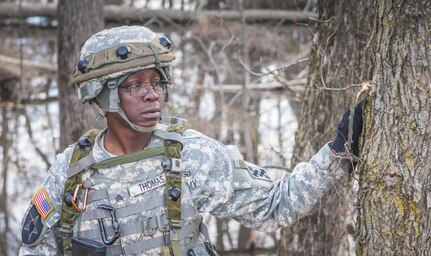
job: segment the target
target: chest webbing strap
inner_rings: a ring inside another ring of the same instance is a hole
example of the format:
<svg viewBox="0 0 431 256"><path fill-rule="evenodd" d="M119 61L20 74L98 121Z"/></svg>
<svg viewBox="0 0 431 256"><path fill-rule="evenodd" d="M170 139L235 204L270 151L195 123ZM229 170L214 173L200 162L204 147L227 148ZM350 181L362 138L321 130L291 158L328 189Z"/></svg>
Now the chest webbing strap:
<svg viewBox="0 0 431 256"><path fill-rule="evenodd" d="M154 148L149 148L132 153L129 154L112 157L92 165L92 168L96 169L109 168L115 166L129 163L138 161L147 158L163 154L164 152L164 147L152 147Z"/></svg>

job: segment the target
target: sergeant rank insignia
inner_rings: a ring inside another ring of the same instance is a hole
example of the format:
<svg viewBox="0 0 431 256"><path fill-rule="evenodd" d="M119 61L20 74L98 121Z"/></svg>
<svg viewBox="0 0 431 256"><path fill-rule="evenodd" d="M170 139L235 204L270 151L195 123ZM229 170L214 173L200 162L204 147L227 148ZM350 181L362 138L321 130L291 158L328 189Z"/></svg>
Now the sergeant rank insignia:
<svg viewBox="0 0 431 256"><path fill-rule="evenodd" d="M247 169L249 173L254 179L258 179L268 181L272 181L271 177L270 177L265 169L261 168L248 166Z"/></svg>

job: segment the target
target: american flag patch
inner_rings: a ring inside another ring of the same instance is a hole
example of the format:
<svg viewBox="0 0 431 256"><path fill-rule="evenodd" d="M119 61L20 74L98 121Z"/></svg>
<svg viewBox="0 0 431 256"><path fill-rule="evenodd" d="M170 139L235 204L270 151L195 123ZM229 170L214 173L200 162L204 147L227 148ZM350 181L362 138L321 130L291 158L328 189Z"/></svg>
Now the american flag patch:
<svg viewBox="0 0 431 256"><path fill-rule="evenodd" d="M49 214L49 213L53 211L54 209L54 207L48 197L46 192L44 188L42 187L34 194L32 200L37 210L44 220Z"/></svg>

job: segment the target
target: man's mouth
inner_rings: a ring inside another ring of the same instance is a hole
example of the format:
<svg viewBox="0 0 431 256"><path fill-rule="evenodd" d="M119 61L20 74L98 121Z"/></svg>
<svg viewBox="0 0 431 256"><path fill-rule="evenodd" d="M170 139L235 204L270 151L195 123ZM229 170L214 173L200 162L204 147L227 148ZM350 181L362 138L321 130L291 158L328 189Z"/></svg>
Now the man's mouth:
<svg viewBox="0 0 431 256"><path fill-rule="evenodd" d="M141 116L148 119L156 119L160 117L160 112L161 112L160 108L156 107L148 109L144 110L146 111L141 112Z"/></svg>

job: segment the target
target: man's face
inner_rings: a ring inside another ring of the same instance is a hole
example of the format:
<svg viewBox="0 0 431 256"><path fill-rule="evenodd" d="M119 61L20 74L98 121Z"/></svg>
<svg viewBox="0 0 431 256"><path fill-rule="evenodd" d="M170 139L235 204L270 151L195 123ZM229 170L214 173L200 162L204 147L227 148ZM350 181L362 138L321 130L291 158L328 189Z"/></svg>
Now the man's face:
<svg viewBox="0 0 431 256"><path fill-rule="evenodd" d="M130 121L140 126L147 127L151 127L156 125L160 119L164 101L164 94L160 84L161 77L157 70L152 68L153 69L145 69L137 72L131 75L118 86L118 91L121 107Z"/></svg>

